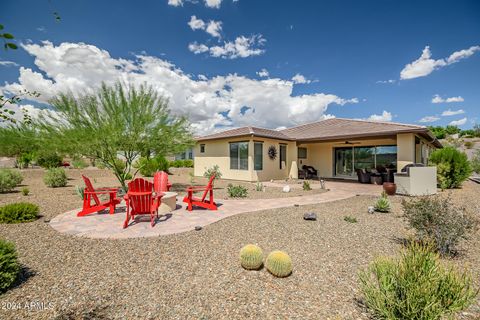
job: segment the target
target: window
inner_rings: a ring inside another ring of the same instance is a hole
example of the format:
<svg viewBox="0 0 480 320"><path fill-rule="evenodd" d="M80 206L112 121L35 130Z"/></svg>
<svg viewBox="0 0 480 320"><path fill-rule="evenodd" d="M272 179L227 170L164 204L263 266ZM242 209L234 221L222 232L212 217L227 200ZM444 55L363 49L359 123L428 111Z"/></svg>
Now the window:
<svg viewBox="0 0 480 320"><path fill-rule="evenodd" d="M200 144L200 153L205 153L205 144Z"/></svg>
<svg viewBox="0 0 480 320"><path fill-rule="evenodd" d="M248 170L248 142L237 142L233 143L230 143L230 169L235 170Z"/></svg>
<svg viewBox="0 0 480 320"><path fill-rule="evenodd" d="M286 168L286 156L287 146L281 144L280 147L280 154L279 158L280 162L280 169L282 169Z"/></svg>
<svg viewBox="0 0 480 320"><path fill-rule="evenodd" d="M397 164L397 146L380 146L376 147L376 166L382 166L386 168L396 168Z"/></svg>
<svg viewBox="0 0 480 320"><path fill-rule="evenodd" d="M188 155L188 159L192 160L193 158L193 151L194 150L190 149Z"/></svg>
<svg viewBox="0 0 480 320"><path fill-rule="evenodd" d="M357 169L370 169L375 168L375 147L354 147L354 171L356 172Z"/></svg>
<svg viewBox="0 0 480 320"><path fill-rule="evenodd" d="M255 142L254 145L254 170L263 170L263 143L259 142Z"/></svg>
<svg viewBox="0 0 480 320"><path fill-rule="evenodd" d="M307 159L307 148L299 147L298 150L298 158L301 159Z"/></svg>

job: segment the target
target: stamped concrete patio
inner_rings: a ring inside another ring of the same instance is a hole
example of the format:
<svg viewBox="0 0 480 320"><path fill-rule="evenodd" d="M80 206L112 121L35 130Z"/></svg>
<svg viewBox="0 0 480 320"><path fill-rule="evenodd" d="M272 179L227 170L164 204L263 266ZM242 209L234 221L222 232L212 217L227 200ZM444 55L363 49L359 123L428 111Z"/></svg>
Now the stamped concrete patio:
<svg viewBox="0 0 480 320"><path fill-rule="evenodd" d="M329 181L327 184L328 192L303 196L272 199L238 200L222 200L217 211L209 211L195 208L192 212L187 211L181 198L177 198L177 209L170 213L160 217L154 227L150 227L149 216L141 217L124 229L122 228L125 217L125 206L124 202L118 206L115 214L100 213L82 217L75 216L80 209L73 210L59 215L50 221L51 227L62 233L78 236L92 238L119 239L145 237L152 237L180 233L194 230L195 226L203 227L230 216L243 213L253 213L257 211L301 205L318 204L345 199L359 195L379 195L381 191L381 186L344 182L337 182ZM270 181L267 186L284 186Z"/></svg>

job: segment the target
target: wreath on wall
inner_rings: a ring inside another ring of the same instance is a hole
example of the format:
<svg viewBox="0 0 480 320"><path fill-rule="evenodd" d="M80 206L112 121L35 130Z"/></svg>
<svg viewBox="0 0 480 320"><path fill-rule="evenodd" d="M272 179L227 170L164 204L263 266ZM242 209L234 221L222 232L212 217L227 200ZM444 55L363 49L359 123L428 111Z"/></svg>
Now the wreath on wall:
<svg viewBox="0 0 480 320"><path fill-rule="evenodd" d="M275 160L277 155L277 151L276 147L272 145L268 149L268 155L271 160Z"/></svg>

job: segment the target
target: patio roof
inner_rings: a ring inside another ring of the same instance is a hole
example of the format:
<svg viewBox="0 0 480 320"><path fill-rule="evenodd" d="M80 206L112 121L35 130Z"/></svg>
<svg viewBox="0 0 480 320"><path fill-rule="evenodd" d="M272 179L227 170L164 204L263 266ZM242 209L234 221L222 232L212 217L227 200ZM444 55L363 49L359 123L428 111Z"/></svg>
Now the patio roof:
<svg viewBox="0 0 480 320"><path fill-rule="evenodd" d="M438 140L432 134L427 127L407 124L388 122L379 122L338 118L333 118L280 130L276 130L253 127L244 127L228 130L213 134L197 138L197 141L201 141L246 136L254 136L285 140L306 142L311 141L325 141L384 136L395 135L399 133L418 133L430 141L438 147L442 146Z"/></svg>

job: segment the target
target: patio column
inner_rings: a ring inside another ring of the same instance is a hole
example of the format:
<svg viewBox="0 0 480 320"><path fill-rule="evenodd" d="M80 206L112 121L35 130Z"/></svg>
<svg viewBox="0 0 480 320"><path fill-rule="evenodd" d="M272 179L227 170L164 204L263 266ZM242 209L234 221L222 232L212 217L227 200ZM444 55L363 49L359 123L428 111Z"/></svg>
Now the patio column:
<svg viewBox="0 0 480 320"><path fill-rule="evenodd" d="M402 134L397 134L397 170L400 171L405 165L410 164L415 162L415 135L412 133L404 133Z"/></svg>
<svg viewBox="0 0 480 320"><path fill-rule="evenodd" d="M295 143L289 143L288 148L288 154L287 159L291 160L290 161L289 174L289 178L296 179L298 179L298 167L297 163L298 155L298 151L297 144Z"/></svg>

